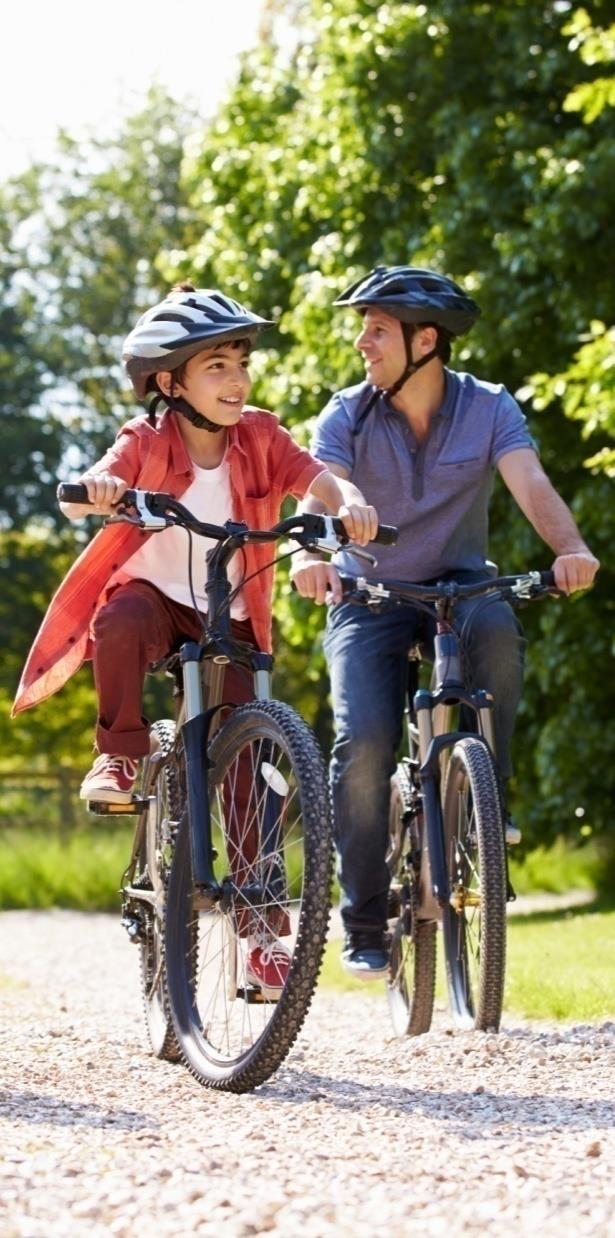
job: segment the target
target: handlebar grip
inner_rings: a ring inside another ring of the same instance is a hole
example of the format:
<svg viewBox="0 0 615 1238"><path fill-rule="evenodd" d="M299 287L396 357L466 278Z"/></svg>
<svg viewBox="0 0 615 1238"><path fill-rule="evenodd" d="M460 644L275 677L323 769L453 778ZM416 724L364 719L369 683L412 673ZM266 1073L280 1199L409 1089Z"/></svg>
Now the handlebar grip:
<svg viewBox="0 0 615 1238"><path fill-rule="evenodd" d="M383 525L379 525L376 535L372 542L384 545L392 545L396 544L399 531L396 526ZM332 517L332 523L336 534L345 534L345 529L342 520L338 517Z"/></svg>
<svg viewBox="0 0 615 1238"><path fill-rule="evenodd" d="M90 504L88 496L87 487L82 483L60 483L57 488L57 497L58 501L63 503Z"/></svg>
<svg viewBox="0 0 615 1238"><path fill-rule="evenodd" d="M548 589L557 589L554 572L552 570L540 571L540 580L542 586Z"/></svg>
<svg viewBox="0 0 615 1238"><path fill-rule="evenodd" d="M377 533L374 542L383 545L395 545L397 541L399 533L399 529L395 526L383 525L379 525Z"/></svg>

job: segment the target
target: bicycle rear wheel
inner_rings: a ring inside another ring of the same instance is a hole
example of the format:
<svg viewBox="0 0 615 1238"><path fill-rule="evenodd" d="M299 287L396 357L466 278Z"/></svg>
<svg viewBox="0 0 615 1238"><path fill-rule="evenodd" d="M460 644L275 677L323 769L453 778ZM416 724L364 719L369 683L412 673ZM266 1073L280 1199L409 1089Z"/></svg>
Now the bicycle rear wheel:
<svg viewBox="0 0 615 1238"><path fill-rule="evenodd" d="M412 787L408 767L402 761L391 781L389 850L387 860L391 874L389 898L389 927L391 934L387 991L389 1010L395 1034L400 1037L423 1034L430 1029L433 1014L436 968L436 922L418 920L419 886L419 873L422 821L413 807Z"/></svg>
<svg viewBox="0 0 615 1238"><path fill-rule="evenodd" d="M443 930L449 999L454 1018L459 1026L498 1031L503 1001L506 952L506 870L503 820L494 763L488 748L478 739L468 738L458 742L452 752L443 799L443 818L448 874L452 900L443 910Z"/></svg>
<svg viewBox="0 0 615 1238"><path fill-rule="evenodd" d="M179 1061L180 1053L172 1023L166 984L164 936L165 903L172 855L178 823L183 811L184 801L181 773L175 754L175 723L169 719L154 724L151 730L152 752L144 763L141 797L154 801L140 824L143 832L138 861L138 873L134 885L144 897L135 904L142 926L139 944L142 993L148 1038L155 1056L166 1061Z"/></svg>
<svg viewBox="0 0 615 1238"><path fill-rule="evenodd" d="M325 943L330 906L333 847L326 767L312 731L288 706L276 701L256 701L236 709L213 739L208 755L210 763L209 785L214 871L222 892L219 901L203 911L193 882L187 813L179 832L169 883L166 932L167 983L175 1030L185 1064L203 1085L236 1092L251 1090L270 1076L284 1058L304 1021L315 988ZM248 957L256 931L282 939L290 954L290 967L282 990L273 996L248 979Z"/></svg>

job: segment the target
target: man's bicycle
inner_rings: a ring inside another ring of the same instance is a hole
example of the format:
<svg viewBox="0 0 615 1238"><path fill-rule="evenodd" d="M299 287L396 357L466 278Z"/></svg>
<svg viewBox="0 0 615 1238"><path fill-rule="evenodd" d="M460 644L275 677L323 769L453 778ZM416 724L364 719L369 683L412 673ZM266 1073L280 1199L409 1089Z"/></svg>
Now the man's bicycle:
<svg viewBox="0 0 615 1238"><path fill-rule="evenodd" d="M507 900L515 897L508 878L503 805L494 752L493 699L485 690L469 688L464 676L461 642L453 623L456 603L467 598L504 599L516 606L557 592L552 572L532 572L462 585L452 581L427 587L399 581L372 583L362 578L343 578L344 599L377 608L382 604L419 607L437 618L431 690L417 688L417 664L422 650L415 646L410 652L407 711L407 753L398 763L391 790L388 863L391 879L389 898L390 959L387 992L394 1031L401 1036L422 1034L430 1029L434 1005L437 925L442 927L449 1001L455 1022L460 1026L497 1031L501 1018L505 977ZM470 730L453 729L453 712L459 705L474 722Z"/></svg>
<svg viewBox="0 0 615 1238"><path fill-rule="evenodd" d="M302 513L282 521L269 530L252 530L232 520L222 527L197 520L180 502L165 494L127 490L113 519L130 521L151 532L176 524L217 543L207 555L207 613L200 642L188 641L157 666L175 677L175 719L155 722L151 732L151 752L145 762L140 796L124 810L138 814L131 857L123 882L123 923L140 950L146 1022L153 1050L159 1058L182 1060L203 1085L242 1093L264 1082L281 1063L302 1026L317 982L329 919L333 853L331 813L325 764L312 730L286 703L271 699L272 657L233 637L229 610L233 595L226 570L232 557L245 543L272 543L283 537L314 550L338 548L348 540L340 519ZM282 938L291 957L284 984L269 991L249 978L247 942L256 938L267 952ZM252 679L255 700L231 709L224 701L224 671L230 663ZM85 486L65 484L58 489L61 502L88 502ZM376 540L393 541L397 531L382 527ZM121 808L99 804L92 809L116 815Z"/></svg>

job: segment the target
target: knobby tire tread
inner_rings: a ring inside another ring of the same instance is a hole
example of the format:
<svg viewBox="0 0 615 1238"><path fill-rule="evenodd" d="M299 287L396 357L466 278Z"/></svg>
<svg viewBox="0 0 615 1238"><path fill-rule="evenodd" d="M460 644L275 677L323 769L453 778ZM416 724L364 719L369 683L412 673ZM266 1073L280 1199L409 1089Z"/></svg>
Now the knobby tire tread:
<svg viewBox="0 0 615 1238"><path fill-rule="evenodd" d="M333 871L333 832L327 773L323 757L312 731L298 714L284 703L274 700L251 702L235 709L213 740L209 754L212 765L222 758L225 744L239 746L243 735L253 733L254 724L271 720L279 727L292 758L302 795L302 813L305 841L305 871L311 873L303 888L302 906L289 977L269 1023L245 1057L236 1062L220 1067L209 1061L191 1033L182 1032L182 1014L174 1009L174 1021L183 1063L199 1082L210 1088L238 1093L252 1090L267 1080L283 1061L300 1031L312 1001L323 959L330 912ZM185 813L180 828L170 877L167 907L167 968L171 1009L175 1007L179 991L183 990L180 1000L185 1003L190 981L185 964L183 913L186 882L191 881L188 820Z"/></svg>
<svg viewBox="0 0 615 1238"><path fill-rule="evenodd" d="M413 950L414 954L414 962L412 982L412 991L409 995L408 1018L406 1035L412 1036L422 1035L429 1031L432 1023L435 996L436 974L437 926L435 921L416 921ZM394 777L404 811L409 811L411 802L411 789L408 772L403 763L399 763Z"/></svg>
<svg viewBox="0 0 615 1238"><path fill-rule="evenodd" d="M470 738L459 741L452 753L444 796L444 829L447 848L456 822L455 807L456 790L466 779L470 788L476 823L480 880L483 896L480 911L480 966L473 1018L474 1028L484 1031L499 1031L503 1004L506 957L506 864L503 819L494 763L489 751L480 740ZM444 938L449 988L455 991L453 1002L454 1011L466 1025L472 1017L463 971L454 949L454 919L457 913L451 907L445 909Z"/></svg>
<svg viewBox="0 0 615 1238"><path fill-rule="evenodd" d="M165 936L162 930L159 940L159 944L162 957L162 972L160 980L161 1004L166 1016L167 1026L162 1043L156 1043L150 1023L148 991L148 944L139 946L140 962L141 989L148 1037L153 1052L161 1060L176 1063L181 1060L181 1054L175 1033L169 1006L165 975ZM178 820L183 813L182 795L177 767L172 760L167 762L158 770L157 777L166 779L169 805L174 819ZM173 721L163 720L154 724L152 729L156 734L162 752L165 758L171 757L175 744L175 725ZM149 786L144 786L145 793L150 795L155 788L155 781ZM146 848L144 843L142 855Z"/></svg>

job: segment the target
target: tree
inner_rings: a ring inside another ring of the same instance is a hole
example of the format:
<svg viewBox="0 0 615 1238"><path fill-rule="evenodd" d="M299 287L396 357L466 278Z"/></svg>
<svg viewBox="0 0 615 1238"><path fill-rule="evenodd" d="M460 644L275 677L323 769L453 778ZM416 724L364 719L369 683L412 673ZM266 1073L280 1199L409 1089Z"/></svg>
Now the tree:
<svg viewBox="0 0 615 1238"><path fill-rule="evenodd" d="M67 132L60 135L56 163L37 166L0 189L0 284L3 294L0 316L0 424L5 457L0 505L0 523L5 529L0 547L5 585L0 606L0 638L5 656L0 677L0 698L8 711L28 649L56 585L90 531L67 529L54 497L59 474L74 476L112 441L121 423L138 410L120 368L121 342L142 311L166 289L155 262L162 243L184 243L192 214L179 178L184 142L195 124L195 117L161 90L152 88L138 113L126 118L113 138L96 137L79 144ZM16 760L88 760L96 702L87 669L55 699L5 726L4 760L12 747Z"/></svg>
<svg viewBox="0 0 615 1238"><path fill-rule="evenodd" d="M483 318L456 355L456 365L503 382L523 400L547 469L605 563L599 588L587 597L527 614L532 638L524 719L517 755L520 813L528 838L579 830L574 808L583 808L585 827L606 830L614 773L605 752L604 725L613 708L603 686L613 585L608 559L614 524L599 463L611 460L612 423L585 394L602 389L606 326L594 337L592 323L613 323L614 296L609 259L614 239L615 144L611 132L612 83L607 59L613 35L603 26L610 11L604 0L576 9L565 0L437 1L428 5L360 0L313 0L302 7L303 37L287 65L272 41L246 59L237 85L184 171L204 231L196 244L163 263L163 268L219 283L281 321L272 351L257 361L258 395L303 437L331 390L361 376L351 343L354 321L329 309L336 292L376 262L414 261L458 276L483 307ZM300 666L313 668L320 638L320 613L292 600L282 580L279 608L284 684L299 682ZM493 508L493 547L500 564L511 570L550 559L502 488ZM576 371L578 403L561 402L560 379L568 392ZM321 677L311 697L311 717L320 713Z"/></svg>
<svg viewBox="0 0 615 1238"><path fill-rule="evenodd" d="M179 180L184 141L195 124L195 117L161 90L151 88L140 111L125 119L116 135L78 142L64 131L58 137L58 160L52 165L40 165L2 187L3 222L0 237L0 277L5 295L0 323L0 367L2 432L9 440L11 468L3 483L2 511L5 520L22 525L31 517L58 519L55 490L60 459L73 473L98 455L133 409L134 400L120 368L121 342L140 314L166 287L155 265L159 250L170 241L182 245L190 227L191 213Z"/></svg>

